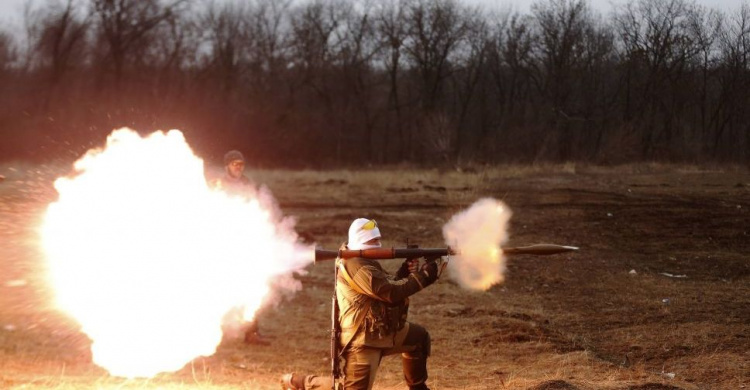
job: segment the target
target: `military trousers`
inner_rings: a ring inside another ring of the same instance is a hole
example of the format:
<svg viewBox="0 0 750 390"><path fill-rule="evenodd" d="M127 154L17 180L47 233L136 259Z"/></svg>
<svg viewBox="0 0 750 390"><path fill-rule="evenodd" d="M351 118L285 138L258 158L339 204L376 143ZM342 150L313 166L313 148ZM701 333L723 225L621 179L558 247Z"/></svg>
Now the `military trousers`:
<svg viewBox="0 0 750 390"><path fill-rule="evenodd" d="M382 357L401 353L405 380L410 388L426 388L425 384L427 377L426 361L430 351L429 333L421 326L407 322L405 326L396 334L393 348L375 348L364 346L352 346L346 349L343 354L343 372L344 376L341 381L345 390L371 390ZM327 390L332 388L332 376L322 376L310 375L305 378L305 390Z"/></svg>

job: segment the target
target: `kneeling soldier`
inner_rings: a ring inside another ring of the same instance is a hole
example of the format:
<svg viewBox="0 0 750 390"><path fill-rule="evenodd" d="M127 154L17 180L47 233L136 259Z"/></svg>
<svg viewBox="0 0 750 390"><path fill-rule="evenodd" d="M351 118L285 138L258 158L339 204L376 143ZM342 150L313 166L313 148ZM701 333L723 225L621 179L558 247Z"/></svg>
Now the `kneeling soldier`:
<svg viewBox="0 0 750 390"><path fill-rule="evenodd" d="M408 297L434 283L439 278L437 262L427 262L418 270L418 259L406 259L395 275L387 273L376 260L357 258L337 259L338 275L336 283L336 293L339 310L338 320L341 330L339 355L343 361L343 389L348 390L368 390L372 388L377 370L383 356L401 353L406 384L413 390L429 390L426 384L427 376L427 358L430 353L430 336L424 327L406 321L408 306ZM361 218L355 220L349 228L348 243L344 249L368 249L381 247L381 234L375 221ZM332 378L327 376L287 374L282 377L282 387L287 390L332 389Z"/></svg>

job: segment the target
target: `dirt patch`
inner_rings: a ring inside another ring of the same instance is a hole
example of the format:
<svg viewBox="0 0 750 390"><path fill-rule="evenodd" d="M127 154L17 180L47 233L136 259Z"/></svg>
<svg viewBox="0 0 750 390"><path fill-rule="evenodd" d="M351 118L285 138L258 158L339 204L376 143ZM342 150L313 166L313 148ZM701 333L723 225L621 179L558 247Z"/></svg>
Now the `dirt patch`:
<svg viewBox="0 0 750 390"><path fill-rule="evenodd" d="M550 381L546 381L536 386L529 388L529 390L579 390L579 388L565 381L561 380L554 380Z"/></svg>
<svg viewBox="0 0 750 390"><path fill-rule="evenodd" d="M681 390L681 388L679 387L668 385L656 383L649 383L635 386L631 386L626 389L630 390Z"/></svg>
<svg viewBox="0 0 750 390"><path fill-rule="evenodd" d="M569 244L581 247L580 252L548 257L515 257L508 260L505 282L482 293L467 292L445 279L412 298L410 320L428 328L434 344L430 364L430 386L435 389L509 389L660 389L739 388L750 383L748 372L750 285L750 176L745 171L709 172L679 170L591 168L560 172L518 167L469 173L422 171L338 172L261 172L257 177L270 186L286 215L295 215L301 237L328 249L338 248L352 219L362 217L377 218L387 246L403 246L407 240L425 247L443 245L441 227L457 211L486 195L504 200L513 211L509 246L539 243ZM35 239L35 229L46 204L54 198L51 175L19 178L8 176L0 191L0 387L77 389L103 387L146 388L150 387L276 389L278 375L292 371L325 374L329 368L328 347L332 263L309 266L307 274L298 277L304 287L293 297L260 315L261 330L273 343L268 347L249 347L236 340L227 340L212 357L198 358L182 370L147 381L126 381L110 377L90 361L89 342L72 321L54 310L44 277L42 256ZM388 357L379 371L375 389L404 388L400 360ZM401 263L392 260L383 266L394 270ZM667 385L663 372L675 374ZM59 168L35 171L65 171Z"/></svg>

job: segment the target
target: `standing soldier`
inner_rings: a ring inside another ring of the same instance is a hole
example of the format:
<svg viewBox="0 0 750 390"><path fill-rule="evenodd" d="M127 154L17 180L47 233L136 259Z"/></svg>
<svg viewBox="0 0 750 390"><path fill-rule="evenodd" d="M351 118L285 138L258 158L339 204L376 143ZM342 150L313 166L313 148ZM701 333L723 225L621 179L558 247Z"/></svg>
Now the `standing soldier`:
<svg viewBox="0 0 750 390"><path fill-rule="evenodd" d="M437 262L427 262L419 269L419 259L406 259L395 275L387 273L376 260L361 258L337 259L338 275L335 288L339 310L338 320L341 328L339 357L343 358L343 390L368 390L372 388L378 367L383 356L401 353L405 380L411 390L429 390L426 384L427 376L427 358L430 353L430 338L428 332L421 326L406 321L408 306L408 297L434 283L439 278ZM365 249L381 247L381 235L375 220L359 218L350 225L348 236L348 243L344 249ZM332 378L328 376L303 376L291 373L282 377L282 387L286 390L332 389Z"/></svg>
<svg viewBox="0 0 750 390"><path fill-rule="evenodd" d="M244 175L245 161L243 154L236 150L231 150L224 155L225 172L223 176L212 181L213 187L234 195L249 196L258 192L255 184ZM251 322L243 324L242 328L244 333L244 342L248 344L265 345L271 344L259 333L258 319L256 318ZM238 313L237 317L242 317Z"/></svg>
<svg viewBox="0 0 750 390"><path fill-rule="evenodd" d="M236 150L231 150L224 155L225 171L223 175L212 182L212 186L233 194L245 194L256 191L255 186L244 174L245 162L243 154Z"/></svg>

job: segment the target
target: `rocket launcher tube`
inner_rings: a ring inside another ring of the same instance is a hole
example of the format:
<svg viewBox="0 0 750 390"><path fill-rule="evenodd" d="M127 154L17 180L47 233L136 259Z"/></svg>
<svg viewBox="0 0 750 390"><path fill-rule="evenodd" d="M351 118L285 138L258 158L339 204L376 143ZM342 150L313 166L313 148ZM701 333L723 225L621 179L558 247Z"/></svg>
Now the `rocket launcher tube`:
<svg viewBox="0 0 750 390"><path fill-rule="evenodd" d="M336 250L315 249L315 262L337 259L337 257L344 258L349 258L358 257L379 260L383 259L414 258L424 257L429 259L446 256L456 255L461 254L448 246L447 248L380 248L357 250ZM506 255L549 255L563 253L573 251L577 251L578 247L549 244L536 244L534 245L521 247L501 248Z"/></svg>

